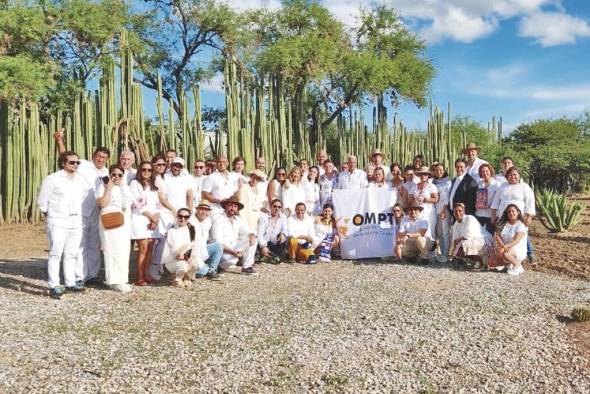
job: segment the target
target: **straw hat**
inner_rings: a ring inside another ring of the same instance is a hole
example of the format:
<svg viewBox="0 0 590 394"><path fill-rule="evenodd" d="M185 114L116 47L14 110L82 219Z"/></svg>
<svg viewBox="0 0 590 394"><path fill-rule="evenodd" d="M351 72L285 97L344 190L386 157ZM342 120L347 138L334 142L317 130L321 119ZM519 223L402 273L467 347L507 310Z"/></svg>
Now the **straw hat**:
<svg viewBox="0 0 590 394"><path fill-rule="evenodd" d="M226 205L229 203L234 203L238 205L238 209L241 210L244 208L244 205L238 200L236 196L232 196L232 197L226 199L222 201L221 201L220 205L225 209Z"/></svg>
<svg viewBox="0 0 590 394"><path fill-rule="evenodd" d="M249 174L255 176L259 179L262 180L266 179L266 175L261 170L255 169Z"/></svg>
<svg viewBox="0 0 590 394"><path fill-rule="evenodd" d="M466 152L472 149L476 149L479 152L481 149L481 147L478 147L477 144L470 142L472 143L468 143L466 147L463 149L462 153L465 154L466 154Z"/></svg>
<svg viewBox="0 0 590 394"><path fill-rule="evenodd" d="M208 200L204 199L203 199L201 200L200 200L196 208L197 209L201 208L202 209L212 210L211 209L210 203Z"/></svg>
<svg viewBox="0 0 590 394"><path fill-rule="evenodd" d="M379 155L383 157L384 156L382 152L381 153L380 149L374 149L371 154L371 158L376 155Z"/></svg>
<svg viewBox="0 0 590 394"><path fill-rule="evenodd" d="M419 170L415 171L415 175L419 175L424 174L431 175L430 169L426 166L421 166Z"/></svg>

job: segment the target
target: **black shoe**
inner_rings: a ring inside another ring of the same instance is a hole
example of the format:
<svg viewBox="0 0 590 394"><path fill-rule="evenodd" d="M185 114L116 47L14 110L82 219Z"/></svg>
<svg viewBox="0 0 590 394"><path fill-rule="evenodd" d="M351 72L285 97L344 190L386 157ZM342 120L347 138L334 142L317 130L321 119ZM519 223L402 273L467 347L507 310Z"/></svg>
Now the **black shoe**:
<svg viewBox="0 0 590 394"><path fill-rule="evenodd" d="M429 258L420 258L420 264L422 265L426 265L430 264L431 259Z"/></svg>
<svg viewBox="0 0 590 394"><path fill-rule="evenodd" d="M61 298L64 293L64 289L61 287L60 286L50 289L50 297L53 299L57 299L57 300L61 299Z"/></svg>
<svg viewBox="0 0 590 394"><path fill-rule="evenodd" d="M259 274L255 271L253 267L249 267L247 268L242 268L241 273L244 274L252 275L256 275Z"/></svg>
<svg viewBox="0 0 590 394"><path fill-rule="evenodd" d="M220 281L221 279L220 275L218 273L214 271L211 271L206 274L206 278L213 281Z"/></svg>
<svg viewBox="0 0 590 394"><path fill-rule="evenodd" d="M91 278L85 281L84 286L91 287L101 287L103 286L103 282L101 281L96 277L92 278Z"/></svg>
<svg viewBox="0 0 590 394"><path fill-rule="evenodd" d="M76 285L68 287L65 288L66 292L71 292L82 293L86 291L88 289L82 285L76 284Z"/></svg>
<svg viewBox="0 0 590 394"><path fill-rule="evenodd" d="M532 265L530 266L535 267L537 264L535 260L534 262L534 256L530 255L532 256L527 256L528 261L529 265Z"/></svg>
<svg viewBox="0 0 590 394"><path fill-rule="evenodd" d="M307 260L307 264L317 264L317 262L318 258L314 255L310 256L309 257Z"/></svg>

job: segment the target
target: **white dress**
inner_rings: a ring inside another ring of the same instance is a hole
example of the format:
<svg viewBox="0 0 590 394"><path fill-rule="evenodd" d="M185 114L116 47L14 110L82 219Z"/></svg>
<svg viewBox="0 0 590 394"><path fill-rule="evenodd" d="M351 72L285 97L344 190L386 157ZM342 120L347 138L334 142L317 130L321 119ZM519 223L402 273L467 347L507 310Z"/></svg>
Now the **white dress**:
<svg viewBox="0 0 590 394"><path fill-rule="evenodd" d="M142 214L146 211L155 215L161 211L161 205L159 199L158 191L147 188L143 188L137 180L132 180L129 186L133 196L131 222L131 240L161 238L162 236L160 229L161 225L159 222L157 228L153 230L147 229L150 221L147 217Z"/></svg>
<svg viewBox="0 0 590 394"><path fill-rule="evenodd" d="M99 228L102 248L104 256L106 285L111 285L128 284L131 227L131 212L132 194L128 185L123 183L119 186L112 187L110 203L105 207L101 209L101 214L113 212L121 212L124 216L124 224L120 227L112 229L105 229L100 221ZM95 194L97 198L104 196L105 190L105 185L101 184L98 188Z"/></svg>
<svg viewBox="0 0 590 394"><path fill-rule="evenodd" d="M519 262L524 260L527 256L527 245L528 229L521 221L517 220L517 222L513 225L507 222L504 226L500 234L500 236L504 244L509 243L513 241L515 235L519 232L525 233L524 235L517 244L512 247L511 251L516 258Z"/></svg>
<svg viewBox="0 0 590 394"><path fill-rule="evenodd" d="M308 214L315 215L321 213L320 198L320 187L318 183L312 182L307 181L304 185L306 196L306 209Z"/></svg>
<svg viewBox="0 0 590 394"><path fill-rule="evenodd" d="M288 183L290 181L286 181L282 189L283 199L283 211L287 216L291 215L295 213L295 207L298 203L302 203L306 204L307 209L306 198L306 191L304 185L301 183L298 184Z"/></svg>
<svg viewBox="0 0 590 394"><path fill-rule="evenodd" d="M465 214L461 222L457 221L452 225L452 239L453 243L456 239L465 238L457 246L453 253L456 256L459 247L462 247L465 255L470 256L478 255L480 256L487 255L488 251L491 246L491 235L482 227L474 216Z"/></svg>

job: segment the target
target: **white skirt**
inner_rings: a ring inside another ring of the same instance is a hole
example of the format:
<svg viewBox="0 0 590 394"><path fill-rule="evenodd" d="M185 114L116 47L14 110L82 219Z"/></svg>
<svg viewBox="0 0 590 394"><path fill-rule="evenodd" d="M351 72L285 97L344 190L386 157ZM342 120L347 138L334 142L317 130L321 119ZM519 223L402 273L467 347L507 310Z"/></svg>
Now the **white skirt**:
<svg viewBox="0 0 590 394"><path fill-rule="evenodd" d="M131 240L160 238L163 236L160 230L161 225L157 226L155 230L149 230L147 226L150 222L148 218L141 214L131 214Z"/></svg>
<svg viewBox="0 0 590 394"><path fill-rule="evenodd" d="M128 284L129 268L131 224L130 212L128 209L124 214L124 225L118 228L108 230L104 229L101 221L99 229L105 265L105 277L107 285Z"/></svg>

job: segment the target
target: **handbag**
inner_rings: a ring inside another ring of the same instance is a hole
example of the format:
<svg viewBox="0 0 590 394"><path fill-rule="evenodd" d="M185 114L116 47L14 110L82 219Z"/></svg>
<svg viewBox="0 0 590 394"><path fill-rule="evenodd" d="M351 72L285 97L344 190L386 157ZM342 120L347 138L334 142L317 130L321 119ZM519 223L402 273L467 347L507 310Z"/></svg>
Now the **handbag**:
<svg viewBox="0 0 590 394"><path fill-rule="evenodd" d="M120 212L111 212L109 213L101 214L101 221L103 228L108 230L117 228L123 226L124 222L124 215Z"/></svg>

